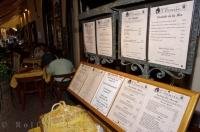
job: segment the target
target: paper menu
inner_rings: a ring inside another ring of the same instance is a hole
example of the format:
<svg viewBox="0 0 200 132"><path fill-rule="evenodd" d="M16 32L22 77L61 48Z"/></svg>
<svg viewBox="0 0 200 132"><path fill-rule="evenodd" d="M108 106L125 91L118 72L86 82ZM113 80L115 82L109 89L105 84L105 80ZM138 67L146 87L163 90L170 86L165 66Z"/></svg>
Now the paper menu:
<svg viewBox="0 0 200 132"><path fill-rule="evenodd" d="M108 119L109 118L118 124L127 131L130 132L136 131L141 132L157 131L168 132L175 132L178 130L179 126L187 107L190 97L161 88L151 85L138 82L132 80L132 85L128 79L126 79L123 84L121 88L117 97L116 98L108 115Z"/></svg>
<svg viewBox="0 0 200 132"><path fill-rule="evenodd" d="M110 17L108 18L107 18L96 20L96 26L97 42L97 50L99 55L102 55L112 57L113 44L112 41L113 38L112 33L112 18Z"/></svg>
<svg viewBox="0 0 200 132"><path fill-rule="evenodd" d="M124 57L141 60L146 60L146 40L147 28L148 12L148 8L144 8L142 9L132 10L130 11L122 12L121 33L121 56Z"/></svg>
<svg viewBox="0 0 200 132"><path fill-rule="evenodd" d="M142 108L143 103L144 105L145 98L147 98L148 94L148 90L146 84L141 82L140 82L126 78L123 83L121 88L114 102L108 115L108 117L127 131L133 124L133 127L135 122L138 118L138 115Z"/></svg>
<svg viewBox="0 0 200 132"><path fill-rule="evenodd" d="M184 69L186 68L187 55L188 51L188 47L190 34L190 30L192 18L193 6L194 1L185 1L187 2L182 2L168 5L153 7L151 9L150 19L149 36L149 52L148 50L149 62L152 63L159 64L172 67Z"/></svg>
<svg viewBox="0 0 200 132"><path fill-rule="evenodd" d="M95 23L94 21L92 22L88 22L83 24L83 33L84 41L85 49L87 53L92 53L96 54L96 44L95 29Z"/></svg>
<svg viewBox="0 0 200 132"><path fill-rule="evenodd" d="M87 78L89 74L89 73L92 69L92 67L89 67L91 66L81 64L78 69L74 77L69 86L69 89L78 94L79 91L81 90L82 86Z"/></svg>
<svg viewBox="0 0 200 132"><path fill-rule="evenodd" d="M118 91L121 86L122 83L124 79L124 77L114 74L106 72L98 88L96 93L91 102L91 105L94 107L104 115L108 115L107 114L113 102Z"/></svg>
<svg viewBox="0 0 200 132"><path fill-rule="evenodd" d="M81 89L79 93L79 96L83 98L86 101L90 103L92 99L95 94L98 87L105 73L104 71L96 68L93 68L89 73L89 75L86 80Z"/></svg>
<svg viewBox="0 0 200 132"><path fill-rule="evenodd" d="M164 89L156 87L157 86L148 85L148 86L151 90L150 95L151 95L148 100L144 106L144 108L143 112L141 112L139 116L139 120L137 122L137 126L136 128L134 127L135 130L141 130L145 132L149 131L150 130L154 131L173 132L177 132L184 114L185 112L190 99L190 97Z"/></svg>

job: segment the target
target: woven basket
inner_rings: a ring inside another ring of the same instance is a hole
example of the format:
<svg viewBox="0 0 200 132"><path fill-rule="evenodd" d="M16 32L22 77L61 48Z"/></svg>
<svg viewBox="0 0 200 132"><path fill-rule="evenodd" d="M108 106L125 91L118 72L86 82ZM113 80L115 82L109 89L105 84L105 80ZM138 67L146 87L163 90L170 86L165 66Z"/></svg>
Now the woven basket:
<svg viewBox="0 0 200 132"><path fill-rule="evenodd" d="M84 109L81 108L76 106L72 106L66 105L64 101L60 101L60 102L53 105L51 110L52 111L44 115L43 116L41 120L42 121L43 131L46 132L97 132L97 129L96 124Z"/></svg>

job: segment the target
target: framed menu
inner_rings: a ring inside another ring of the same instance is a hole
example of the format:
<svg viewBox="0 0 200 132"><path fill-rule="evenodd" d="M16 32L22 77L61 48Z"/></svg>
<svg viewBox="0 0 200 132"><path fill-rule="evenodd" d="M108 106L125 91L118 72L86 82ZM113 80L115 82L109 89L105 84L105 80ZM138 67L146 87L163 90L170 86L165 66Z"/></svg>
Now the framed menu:
<svg viewBox="0 0 200 132"><path fill-rule="evenodd" d="M107 115L108 112L115 97L124 79L122 76L115 75L111 73L105 73L104 77L101 82L96 93L93 98L91 102L92 107L93 106L104 115Z"/></svg>
<svg viewBox="0 0 200 132"><path fill-rule="evenodd" d="M193 11L193 7L194 1L187 1L185 2L178 3L172 4L152 7L150 10L150 17L149 38L148 60L148 62L181 69L186 69L186 65L188 52L190 33L191 24Z"/></svg>
<svg viewBox="0 0 200 132"><path fill-rule="evenodd" d="M78 69L69 86L69 90L70 88L73 92L78 93L79 93L79 92L81 89L85 81L88 77L91 70L92 70L92 66L91 68L90 66L81 64Z"/></svg>
<svg viewBox="0 0 200 132"><path fill-rule="evenodd" d="M91 22L87 22L83 23L83 35L85 50L86 53L91 53L96 54L96 38L95 31L96 33L95 28L95 21L89 21Z"/></svg>
<svg viewBox="0 0 200 132"><path fill-rule="evenodd" d="M110 57L113 57L113 49L116 47L113 47L113 32L112 17L106 17L108 18L104 18L96 20L96 26L97 42L97 47L98 55Z"/></svg>
<svg viewBox="0 0 200 132"><path fill-rule="evenodd" d="M133 59L141 60L146 61L146 48L147 28L148 12L148 8L141 8L143 9L138 9L126 11L124 11L120 13L121 15L121 39L120 43L121 55L120 57L128 58Z"/></svg>
<svg viewBox="0 0 200 132"><path fill-rule="evenodd" d="M85 81L79 93L78 93L80 97L81 97L85 100L90 103L92 99L95 94L98 87L105 73L104 71L96 68L92 68L94 69L90 71L89 74L89 75Z"/></svg>

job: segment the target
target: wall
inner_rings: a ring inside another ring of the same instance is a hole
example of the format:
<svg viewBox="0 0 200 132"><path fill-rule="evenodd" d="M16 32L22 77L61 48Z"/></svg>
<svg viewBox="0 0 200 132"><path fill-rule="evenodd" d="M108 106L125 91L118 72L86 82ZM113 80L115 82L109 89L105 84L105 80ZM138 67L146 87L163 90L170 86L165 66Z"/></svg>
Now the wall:
<svg viewBox="0 0 200 132"><path fill-rule="evenodd" d="M194 73L193 77L192 84L191 88L193 91L200 92L200 80L199 82L200 74L200 47L198 47L197 55L196 60L195 66L194 69ZM196 106L196 111L200 112L200 102L199 100L197 107ZM199 40L199 44L198 45L200 44L200 38Z"/></svg>
<svg viewBox="0 0 200 132"><path fill-rule="evenodd" d="M27 8L30 12L29 22L34 21L36 21L37 32L38 38L38 42L41 43L45 43L45 39L44 35L43 24L42 9L42 0L29 0L27 2ZM34 4L35 5L37 6L35 8ZM33 2L35 1L35 3Z"/></svg>

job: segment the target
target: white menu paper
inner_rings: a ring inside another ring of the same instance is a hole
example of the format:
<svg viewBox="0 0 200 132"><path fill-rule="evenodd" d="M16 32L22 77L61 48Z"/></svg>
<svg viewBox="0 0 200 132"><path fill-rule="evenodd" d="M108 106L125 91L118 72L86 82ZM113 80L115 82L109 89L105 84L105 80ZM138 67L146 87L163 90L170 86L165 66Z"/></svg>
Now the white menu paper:
<svg viewBox="0 0 200 132"><path fill-rule="evenodd" d="M190 33L190 29L192 17L193 7L193 1L188 1L184 2L156 7L151 8L150 20L149 39L149 62L177 68L185 69L186 67L187 56L188 48Z"/></svg>
<svg viewBox="0 0 200 132"><path fill-rule="evenodd" d="M92 22L88 22L83 24L83 29L84 41L85 51L88 53L92 53L96 54L96 44L95 29L95 23L94 21Z"/></svg>
<svg viewBox="0 0 200 132"><path fill-rule="evenodd" d="M109 73L105 73L105 74L102 81L101 82L94 97L91 102L91 105L94 107L104 115L107 115L108 112L117 93L124 79L124 77L115 74Z"/></svg>
<svg viewBox="0 0 200 132"><path fill-rule="evenodd" d="M123 83L111 109L108 115L108 118L112 119L112 120L123 128L127 131L131 126L135 125L135 120L137 120L139 112L141 111L142 106L144 103L146 96L148 96L148 90L145 83L134 81L136 80L131 80L127 78L126 78Z"/></svg>
<svg viewBox="0 0 200 132"><path fill-rule="evenodd" d="M113 46L112 41L112 18L110 17L111 18L106 18L98 20L96 20L96 25L97 41L97 50L99 55L102 55L112 57L112 44Z"/></svg>
<svg viewBox="0 0 200 132"><path fill-rule="evenodd" d="M69 86L69 89L78 94L78 93L81 89L83 85L89 74L89 73L92 69L92 67L85 65L81 64L78 69Z"/></svg>
<svg viewBox="0 0 200 132"><path fill-rule="evenodd" d="M177 93L160 88L151 85L138 82L132 80L130 83L127 79L123 84L117 97L108 115L108 119L109 118L118 124L128 132L134 132L132 131L143 132L150 132L148 131L157 132L177 132L179 126L187 107L190 97Z"/></svg>
<svg viewBox="0 0 200 132"><path fill-rule="evenodd" d="M144 9L140 9L128 11L122 13L122 17L121 34L121 56L123 57L132 58L130 59L146 60L146 44L147 26L148 8L142 8Z"/></svg>
<svg viewBox="0 0 200 132"><path fill-rule="evenodd" d="M98 87L105 73L105 72L99 69L95 68L92 68L94 69L90 71L89 74L89 75L86 80L81 89L79 93L79 96L83 98L86 101L90 103L92 99L95 94Z"/></svg>

